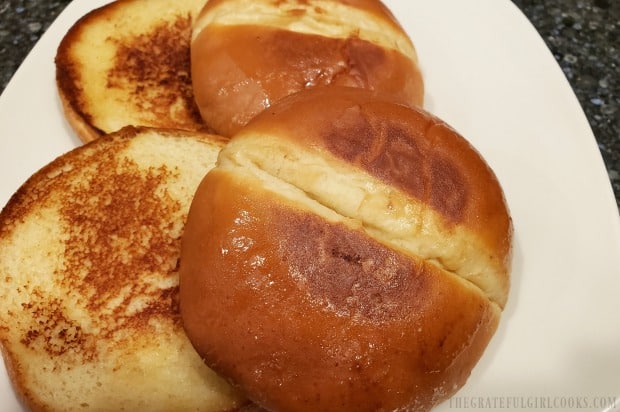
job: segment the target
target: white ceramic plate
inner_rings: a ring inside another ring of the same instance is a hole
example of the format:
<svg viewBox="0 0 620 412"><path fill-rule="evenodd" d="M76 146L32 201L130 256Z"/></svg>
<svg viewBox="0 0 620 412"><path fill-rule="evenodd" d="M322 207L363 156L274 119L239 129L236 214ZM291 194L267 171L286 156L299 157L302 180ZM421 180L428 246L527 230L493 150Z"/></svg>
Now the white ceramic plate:
<svg viewBox="0 0 620 412"><path fill-rule="evenodd" d="M566 79L537 32L509 0L387 0L388 4L414 40L425 77L427 109L450 123L477 147L497 174L504 187L515 225L515 246L512 292L498 331L467 384L453 399L439 406L438 410L518 410L529 408L565 410L574 409L600 411L620 410L620 316L620 218L600 154L586 119ZM64 33L83 14L107 0L77 0L71 3L40 40L0 98L0 206L34 172L57 156L80 144L62 117L54 81L54 53ZM0 378L0 410L21 411L3 369Z"/></svg>

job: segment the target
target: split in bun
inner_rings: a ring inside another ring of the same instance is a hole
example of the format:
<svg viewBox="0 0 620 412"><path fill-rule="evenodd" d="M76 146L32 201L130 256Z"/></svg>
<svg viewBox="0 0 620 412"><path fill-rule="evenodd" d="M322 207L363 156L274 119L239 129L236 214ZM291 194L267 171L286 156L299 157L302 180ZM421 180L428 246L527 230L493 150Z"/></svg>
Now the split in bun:
<svg viewBox="0 0 620 412"><path fill-rule="evenodd" d="M182 243L180 275L180 308L188 338L209 366L237 385L255 402L271 411L331 410L335 411L426 410L454 394L466 381L494 333L508 295L513 226L499 182L482 157L463 137L436 117L359 88L324 87L292 95L257 116L232 139L219 155L217 166L207 174L194 197Z"/></svg>
<svg viewBox="0 0 620 412"><path fill-rule="evenodd" d="M388 9L379 0L358 0L352 1L318 0L308 2L228 0L210 0L194 23L191 51L192 80L196 101L203 119L218 135L231 136L254 116L285 96L316 86L334 85L366 88L390 95L406 104L421 106L423 101L423 82L417 63L417 56L411 40Z"/></svg>

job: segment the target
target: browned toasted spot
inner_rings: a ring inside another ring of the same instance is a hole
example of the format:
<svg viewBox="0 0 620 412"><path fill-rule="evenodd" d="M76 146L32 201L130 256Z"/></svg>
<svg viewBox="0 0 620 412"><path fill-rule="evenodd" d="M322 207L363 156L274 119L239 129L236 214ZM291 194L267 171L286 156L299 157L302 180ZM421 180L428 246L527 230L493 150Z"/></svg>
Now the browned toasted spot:
<svg viewBox="0 0 620 412"><path fill-rule="evenodd" d="M341 53L345 60L348 68L349 74L364 80L360 85L366 88L373 89L370 85L374 83L371 79L376 76L376 72L382 70L382 67L386 67L396 60L403 60L402 64L404 64L404 58L398 53L393 51L389 51L383 47L379 47L374 44L355 36L350 36L342 44ZM346 84L335 81L334 84Z"/></svg>
<svg viewBox="0 0 620 412"><path fill-rule="evenodd" d="M112 37L108 40L115 43L116 52L114 68L108 73L107 84L109 88L129 89L132 97L132 103L143 110L152 111L155 116L159 115L168 117L170 109L180 98L193 123L201 123L200 115L194 101L190 72L190 46L192 23L192 18L189 14L185 16L179 16L174 20L168 22L164 21L149 32L132 37L129 43L127 38L116 38Z"/></svg>
<svg viewBox="0 0 620 412"><path fill-rule="evenodd" d="M96 358L96 338L93 334L84 332L79 324L68 316L61 300L57 299L51 299L38 289L30 291L31 301L22 305L23 310L33 321L32 326L21 339L21 343L30 348L39 348L52 356L59 356L69 351L85 360L92 360Z"/></svg>
<svg viewBox="0 0 620 412"><path fill-rule="evenodd" d="M333 84L346 85L367 88L372 82L373 70L387 64L389 59L386 50L370 42L354 37L339 39L303 33L297 33L284 30L261 28L261 41L264 47L256 52L267 53L262 57L272 64L284 64L288 66L292 73L298 72L300 76L298 80L301 87L295 91L314 85L328 85Z"/></svg>
<svg viewBox="0 0 620 412"><path fill-rule="evenodd" d="M247 82L259 84L261 91L275 101L291 94L311 87L331 85L381 89L402 99L410 93L413 85L408 69L412 69L412 63L401 53L385 49L377 45L354 36L345 39L328 37L260 26L223 26L211 25L202 30L199 36L202 40L195 42L193 69L195 73L218 73L221 78L217 87L228 92L221 96L216 93L208 94L197 88L198 101L215 106L212 110L219 110L216 105L242 104L246 99L226 104L217 100L236 93L236 88L245 87ZM217 78L208 78L203 83L208 84L216 82ZM206 119L209 125L217 119Z"/></svg>
<svg viewBox="0 0 620 412"><path fill-rule="evenodd" d="M427 136L430 129L439 125L428 118L420 117L417 127L413 128L405 122L381 120L377 121L376 116L367 114L361 107L355 106L344 111L337 121L323 131L323 141L330 152L346 161L359 167L387 183L394 186L431 205L445 216L455 222L460 221L464 212L468 194L462 173L454 165L453 160L434 152L433 143Z"/></svg>
<svg viewBox="0 0 620 412"><path fill-rule="evenodd" d="M206 176L194 199L195 207L188 217L180 272L181 286L181 308L186 332L200 354L224 376L236 381L260 404L272 410L321 410L324 406L342 405L342 410L404 410L420 402L431 404L449 395L462 386L497 325L497 310L481 292L431 263L402 255L372 239L362 231L300 209L296 203L239 175L216 168Z"/></svg>
<svg viewBox="0 0 620 412"><path fill-rule="evenodd" d="M99 314L88 332L71 320L74 316L67 314L70 309L61 300L51 301L47 293L34 290L28 290L29 301L21 308L36 320L21 341L28 347L38 347L53 355L70 351L86 360L96 356L95 344L98 339L116 339L120 330L137 330L154 327L150 322L156 318L180 329L177 276L180 239L176 234L173 220L161 220L162 216L177 216L182 206L166 192L164 184L178 172L164 167L152 168L144 172L131 160L118 160L116 151L107 151L105 145L95 146L88 155L56 161L54 175L49 179L41 179L37 187L29 187L15 196L25 196L19 206L6 211L16 218L27 214L33 202L41 202L54 193L62 192L64 197L59 207L63 227L67 231L59 241L64 242L63 266L54 273L55 283L64 290L75 291L75 296L82 296L84 311ZM84 167L89 177L78 175ZM124 142L119 140L116 147L120 150ZM165 275L167 269L170 282L166 282Z"/></svg>
<svg viewBox="0 0 620 412"><path fill-rule="evenodd" d="M329 309L341 315L355 317L359 316L374 321L383 321L407 318L414 309L416 302L408 297L423 295L425 287L425 267L379 244L360 232L353 231L340 224L330 224L314 214L296 212L289 209L274 208L273 216L270 220L277 225L275 232L279 239L279 253L282 260L289 268L299 285L307 289L309 297Z"/></svg>
<svg viewBox="0 0 620 412"><path fill-rule="evenodd" d="M116 163L111 159L97 163L97 180L92 181L89 188L69 187L67 201L62 207L61 212L70 229L69 236L66 242L65 271L77 273L86 269L86 276L67 276L67 290L78 289L83 296L92 296L87 305L92 312L105 314L111 317L100 334L112 334L116 329L130 325L134 328L146 326L145 322L153 315L160 314L179 322L175 309L177 305L177 287L163 289L147 282L137 283L132 275L155 273L167 267L171 277L177 265L176 257L180 240L169 238L170 223L161 221L162 216L175 215L182 206L165 192L160 192L160 186L175 172L165 168L151 169L145 174L140 173L138 166L127 160L121 167L122 173L115 172ZM117 304L111 306L110 302L122 297Z"/></svg>

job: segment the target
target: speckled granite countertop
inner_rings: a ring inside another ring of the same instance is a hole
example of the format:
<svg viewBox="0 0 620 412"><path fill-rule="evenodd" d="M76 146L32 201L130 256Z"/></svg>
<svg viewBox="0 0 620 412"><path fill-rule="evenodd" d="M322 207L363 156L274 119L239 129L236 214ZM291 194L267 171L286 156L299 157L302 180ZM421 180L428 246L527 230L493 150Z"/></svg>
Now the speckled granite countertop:
<svg viewBox="0 0 620 412"><path fill-rule="evenodd" d="M620 0L513 0L538 30L565 73L583 107L594 133L605 162L618 204L620 209ZM15 71L45 30L70 1L66 0L53 1L27 0L0 0L0 92L4 89Z"/></svg>

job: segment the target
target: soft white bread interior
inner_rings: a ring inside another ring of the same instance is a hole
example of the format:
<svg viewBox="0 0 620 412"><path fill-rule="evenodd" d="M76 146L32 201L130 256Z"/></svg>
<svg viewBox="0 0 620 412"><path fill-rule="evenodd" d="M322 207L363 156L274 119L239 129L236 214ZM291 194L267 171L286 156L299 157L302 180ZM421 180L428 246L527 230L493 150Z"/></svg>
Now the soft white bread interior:
<svg viewBox="0 0 620 412"><path fill-rule="evenodd" d="M258 404L271 411L334 411L427 410L456 392L466 381L494 333L508 295L512 242L512 223L499 181L479 153L452 128L428 113L399 104L363 89L327 87L292 95L257 116L238 132L221 153L217 165L203 180L192 203L183 239L180 275L180 306L188 336L207 364L237 384Z"/></svg>
<svg viewBox="0 0 620 412"><path fill-rule="evenodd" d="M75 23L64 37L58 48L55 61L58 93L68 122L82 140L86 142L129 125L200 130L205 128L194 100L190 71L190 46L191 32L194 19L204 4L206 0L117 0L90 12Z"/></svg>
<svg viewBox="0 0 620 412"><path fill-rule="evenodd" d="M178 271L181 236L191 200L201 179L213 166L223 143L222 139L214 135L143 128L125 128L117 133L101 137L58 158L31 177L10 200L0 214L0 340L6 367L16 392L30 411L228 411L244 405L245 399L204 364L186 337L178 308Z"/></svg>
<svg viewBox="0 0 620 412"><path fill-rule="evenodd" d="M350 1L328 0L290 1L246 0L210 0L195 21L191 46L192 79L196 101L203 119L218 133L229 137L254 116L280 99L293 93L317 86L334 85L366 88L389 94L407 104L420 106L423 102L424 88L413 43L387 7L378 0L358 0Z"/></svg>

